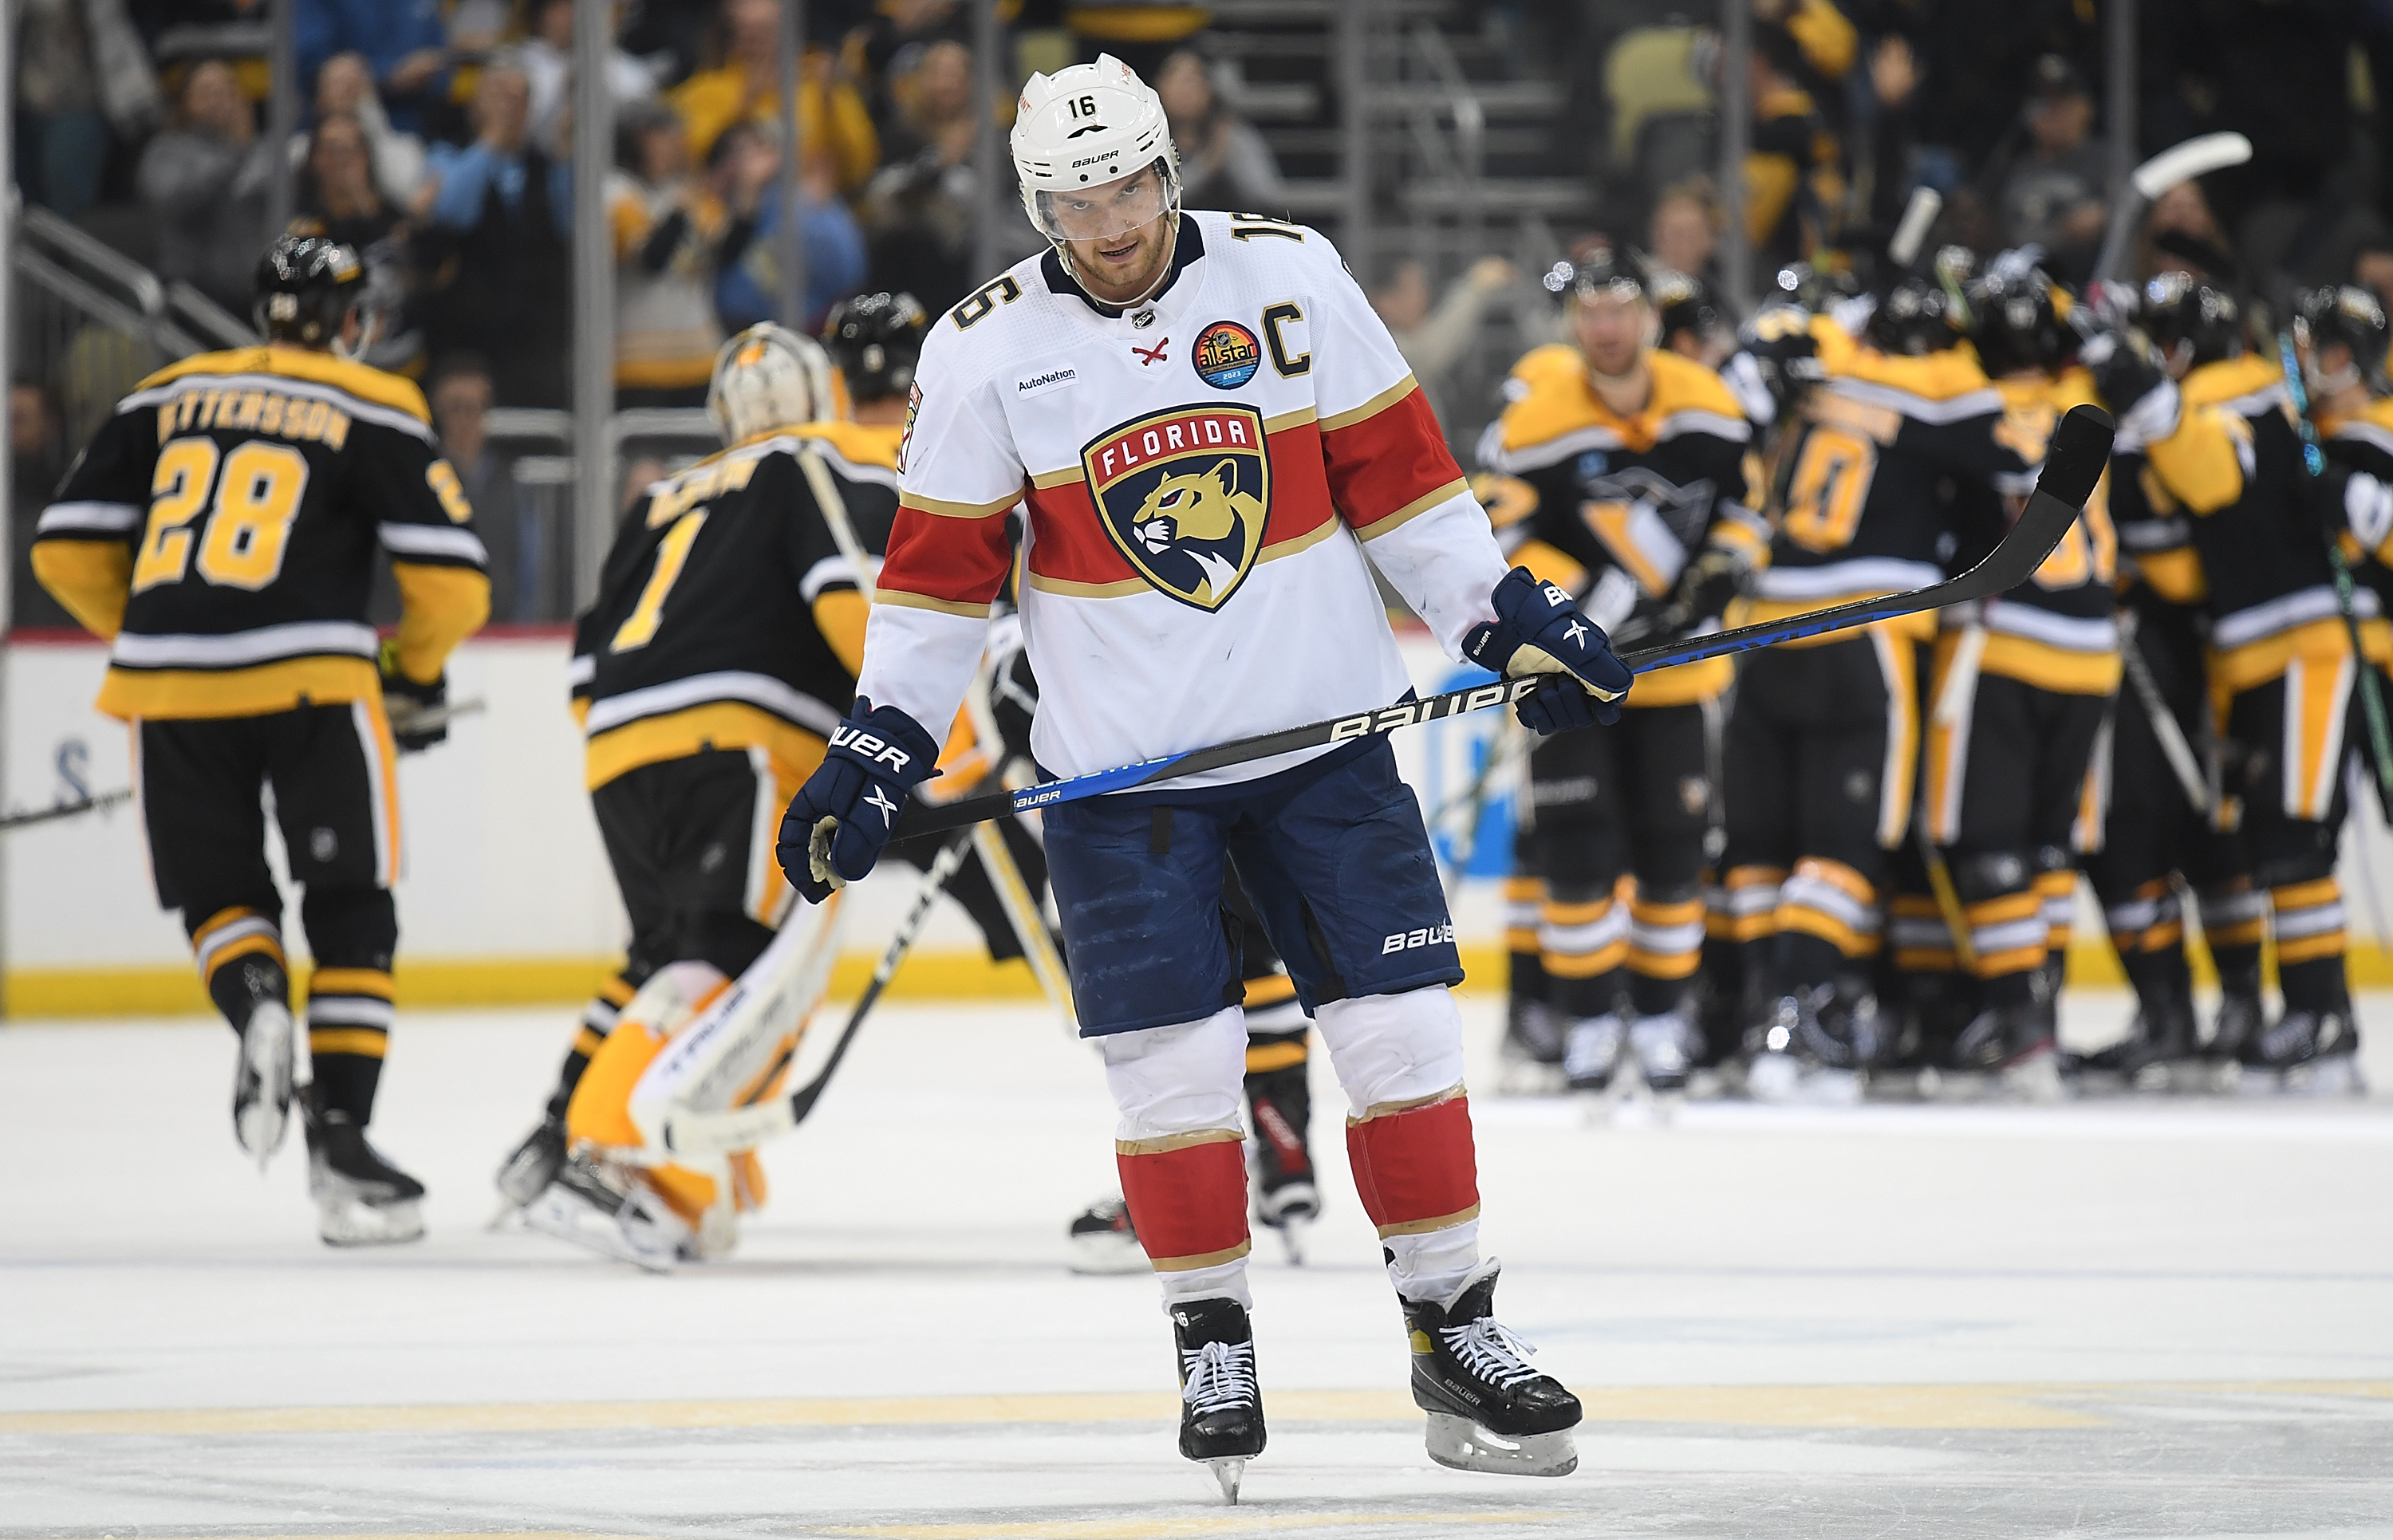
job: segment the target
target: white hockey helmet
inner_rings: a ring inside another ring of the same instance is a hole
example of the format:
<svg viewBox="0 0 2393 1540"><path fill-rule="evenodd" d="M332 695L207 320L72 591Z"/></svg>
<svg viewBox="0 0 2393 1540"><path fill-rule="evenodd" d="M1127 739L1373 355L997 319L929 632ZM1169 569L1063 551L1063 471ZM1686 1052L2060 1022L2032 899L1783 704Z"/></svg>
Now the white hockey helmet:
<svg viewBox="0 0 2393 1540"><path fill-rule="evenodd" d="M830 359L819 344L770 321L755 324L729 339L716 354L706 407L723 441L733 444L775 428L814 423L836 414Z"/></svg>
<svg viewBox="0 0 2393 1540"><path fill-rule="evenodd" d="M1092 63L1074 65L1051 75L1034 72L1022 90L1009 142L1024 205L1032 223L1069 261L1068 240L1104 239L1179 211L1180 181L1166 113L1158 96L1127 64L1106 53ZM1090 195L1152 165L1160 166L1152 187L1139 189L1137 196L1111 202Z"/></svg>

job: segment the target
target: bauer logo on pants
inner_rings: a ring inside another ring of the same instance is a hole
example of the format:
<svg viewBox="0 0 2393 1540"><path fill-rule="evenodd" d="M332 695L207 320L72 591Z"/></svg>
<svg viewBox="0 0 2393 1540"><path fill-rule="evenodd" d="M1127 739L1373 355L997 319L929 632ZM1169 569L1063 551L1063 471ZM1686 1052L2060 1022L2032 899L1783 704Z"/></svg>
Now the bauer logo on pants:
<svg viewBox="0 0 2393 1540"><path fill-rule="evenodd" d="M1261 413L1244 406L1186 406L1166 410L1105 431L1084 447L1082 459L1087 482L1105 533L1145 581L1177 600L1206 610L1219 610L1249 572L1263 541L1270 500L1270 470Z"/></svg>

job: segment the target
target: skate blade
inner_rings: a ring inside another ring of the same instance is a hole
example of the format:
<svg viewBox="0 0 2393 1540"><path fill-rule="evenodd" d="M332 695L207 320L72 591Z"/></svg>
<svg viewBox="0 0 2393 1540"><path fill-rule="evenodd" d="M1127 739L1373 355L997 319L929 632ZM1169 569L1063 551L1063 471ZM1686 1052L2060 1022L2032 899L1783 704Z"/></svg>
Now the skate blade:
<svg viewBox="0 0 2393 1540"><path fill-rule="evenodd" d="M554 1185L521 1211L525 1223L531 1229L612 1259L626 1262L660 1275L673 1272L678 1259L673 1246L644 1246L628 1234L617 1219L565 1189Z"/></svg>
<svg viewBox="0 0 2393 1540"><path fill-rule="evenodd" d="M1079 1275L1115 1275L1151 1272L1151 1263L1135 1237L1107 1233L1070 1237L1068 1245L1067 1271Z"/></svg>
<svg viewBox="0 0 2393 1540"><path fill-rule="evenodd" d="M497 1233L508 1227L522 1212L522 1207L512 1200L503 1198L502 1202L484 1227L485 1233Z"/></svg>
<svg viewBox="0 0 2393 1540"><path fill-rule="evenodd" d="M408 1199L379 1206L345 1198L319 1202L318 1223L320 1237L327 1246L345 1247L401 1244L421 1239L425 1233L419 1200Z"/></svg>
<svg viewBox="0 0 2393 1540"><path fill-rule="evenodd" d="M2292 1067L2281 1073L2281 1094L2309 1097L2366 1096L2369 1090L2362 1072L2353 1054L2340 1054Z"/></svg>
<svg viewBox="0 0 2393 1540"><path fill-rule="evenodd" d="M1557 1478L1573 1472L1578 1464L1573 1434L1569 1429L1509 1439L1496 1435L1467 1418L1432 1411L1427 1414L1426 1452L1434 1462L1451 1468L1484 1473Z"/></svg>
<svg viewBox="0 0 2393 1540"><path fill-rule="evenodd" d="M1248 1457L1223 1457L1205 1461L1227 1505L1236 1506L1239 1503L1239 1494L1244 1470L1248 1463Z"/></svg>
<svg viewBox="0 0 2393 1540"><path fill-rule="evenodd" d="M1311 1221L1311 1216L1292 1214L1285 1217L1275 1228L1278 1231L1288 1266L1301 1267L1305 1261L1305 1232Z"/></svg>

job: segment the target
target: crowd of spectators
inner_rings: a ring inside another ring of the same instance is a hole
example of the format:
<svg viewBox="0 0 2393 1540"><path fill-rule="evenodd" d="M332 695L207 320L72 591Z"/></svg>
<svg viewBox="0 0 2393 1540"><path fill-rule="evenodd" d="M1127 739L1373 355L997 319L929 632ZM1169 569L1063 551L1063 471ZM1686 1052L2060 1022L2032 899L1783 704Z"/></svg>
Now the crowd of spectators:
<svg viewBox="0 0 2393 1540"><path fill-rule="evenodd" d="M370 357L450 395L444 419L465 424L496 407L564 407L570 398L574 0L291 0L302 90L297 135L275 144L266 129L270 0L12 0L16 184L22 195L242 318L279 174L288 165L294 217L363 252L385 328ZM809 0L797 98L796 208L787 205L778 0L620 0L605 76L615 111L606 208L617 261L615 382L622 407L696 405L721 339L781 309L787 230L794 220L809 324L847 294L909 289L935 314L981 282L982 211L995 208L1001 261L1038 249L1011 186L981 186L983 129L1001 131L1021 75L1111 50L1145 73L1170 115L1188 207L1287 212L1293 193L1264 135L1238 115L1204 6L1005 0L992 111L983 122L972 6L963 0ZM1500 0L1449 19L1510 48L1496 74L1554 80L1563 100L1537 171L1586 185L1591 227L1639 237L1659 265L1716 281L1722 232L1739 224L1763 274L1789 261L1868 261L1916 185L1945 195L1937 237L1986 250L2033 241L2062 278L2085 278L2102 237L2116 162L2103 103L2106 0ZM2141 0L2135 159L2205 129L2238 128L2256 145L2251 164L2164 197L2141 238L2204 242L2245 266L2256 285L2350 276L2393 282L2393 116L2369 83L2393 71L2393 5L2300 0ZM1459 273L1366 263L1376 303L1432 390L1519 274L1493 257ZM1754 133L1740 207L1726 207L1715 183L1720 95L1744 94ZM72 438L98 389L51 379L33 419ZM1725 79L1719 31L1724 3L1751 7L1754 45L1744 79ZM1335 59L1317 59L1322 121L1338 111ZM538 541L516 541L526 595L537 590ZM498 499L506 466L492 449L487 496Z"/></svg>

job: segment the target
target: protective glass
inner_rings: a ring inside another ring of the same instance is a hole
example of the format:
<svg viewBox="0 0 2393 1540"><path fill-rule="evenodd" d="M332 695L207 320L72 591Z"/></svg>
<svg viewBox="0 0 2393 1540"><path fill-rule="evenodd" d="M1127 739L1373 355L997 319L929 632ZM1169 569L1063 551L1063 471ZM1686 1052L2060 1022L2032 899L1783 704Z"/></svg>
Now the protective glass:
<svg viewBox="0 0 2393 1540"><path fill-rule="evenodd" d="M1084 189L1041 190L1037 194L1035 223L1050 240L1061 241L1105 240L1117 237L1156 220L1177 204L1180 193L1179 180L1169 163L1160 157L1143 169L1110 182Z"/></svg>

